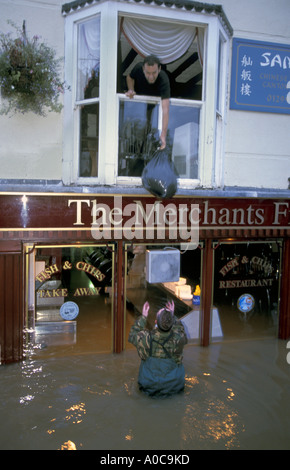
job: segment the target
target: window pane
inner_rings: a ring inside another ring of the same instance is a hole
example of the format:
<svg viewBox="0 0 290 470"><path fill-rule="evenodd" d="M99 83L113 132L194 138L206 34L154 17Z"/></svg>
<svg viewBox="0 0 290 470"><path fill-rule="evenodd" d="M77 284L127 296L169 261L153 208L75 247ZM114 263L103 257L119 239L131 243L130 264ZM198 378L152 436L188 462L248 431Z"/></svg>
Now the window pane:
<svg viewBox="0 0 290 470"><path fill-rule="evenodd" d="M94 104L83 106L80 111L80 161L79 174L83 177L98 176L98 143L99 113L99 103L94 103Z"/></svg>
<svg viewBox="0 0 290 470"><path fill-rule="evenodd" d="M141 176L144 166L158 146L159 139L158 134L158 104L147 103L132 101L120 101L119 124L119 160L118 176Z"/></svg>
<svg viewBox="0 0 290 470"><path fill-rule="evenodd" d="M213 305L217 308L223 336L227 340L239 339L262 338L277 335L279 313L280 255L280 245L274 241L257 243L249 241L240 243L222 243L214 249L215 262ZM212 331L212 337L217 336Z"/></svg>
<svg viewBox="0 0 290 470"><path fill-rule="evenodd" d="M180 178L198 179L198 157L199 135L199 121L200 109L186 106L174 106L170 105L169 123L167 137L167 145L172 151L172 159Z"/></svg>
<svg viewBox="0 0 290 470"><path fill-rule="evenodd" d="M131 327L142 312L143 305L148 299L150 304L150 309L146 328L151 329L155 326L156 312L169 300L174 302L175 310L175 316L183 323L190 343L195 343L199 341L200 332L199 331L199 308L193 305L193 296L197 287L201 285L201 249L183 251L179 245L166 245L176 249L181 249L180 264L180 280L176 282L171 282L149 283L146 279L146 273L150 272L154 276L154 264L146 265L146 250L164 250L164 245L155 244L146 246L136 244L128 246L126 251L127 259L126 298L126 338L128 338L129 332ZM131 349L132 345L127 342L126 348Z"/></svg>
<svg viewBox="0 0 290 470"><path fill-rule="evenodd" d="M77 82L77 99L79 100L97 97L99 96L99 81L100 59L100 17L97 17L89 21L83 23L78 26L78 59Z"/></svg>

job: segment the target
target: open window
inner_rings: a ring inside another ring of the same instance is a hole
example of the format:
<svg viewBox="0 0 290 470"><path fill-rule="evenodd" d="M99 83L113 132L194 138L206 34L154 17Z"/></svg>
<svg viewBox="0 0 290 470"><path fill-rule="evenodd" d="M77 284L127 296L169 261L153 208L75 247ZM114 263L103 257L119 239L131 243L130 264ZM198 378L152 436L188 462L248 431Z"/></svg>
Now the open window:
<svg viewBox="0 0 290 470"><path fill-rule="evenodd" d="M160 59L162 69L166 72L169 78L172 98L198 100L202 100L202 78L203 72L202 67L204 28L198 28L191 24L178 24L178 23L136 18L120 17L119 22L118 67L118 93L123 93L126 89L126 76L138 62L142 61L147 55L154 54Z"/></svg>

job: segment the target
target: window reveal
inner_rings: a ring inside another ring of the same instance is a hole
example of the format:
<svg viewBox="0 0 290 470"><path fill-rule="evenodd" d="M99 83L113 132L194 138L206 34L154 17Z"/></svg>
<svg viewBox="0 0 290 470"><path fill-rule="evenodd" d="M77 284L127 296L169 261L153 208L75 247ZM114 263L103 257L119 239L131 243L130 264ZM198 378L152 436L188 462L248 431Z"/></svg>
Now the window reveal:
<svg viewBox="0 0 290 470"><path fill-rule="evenodd" d="M80 103L80 116L79 120L80 126L79 159L79 176L85 177L98 176L98 155L99 133L99 88L100 66L100 17L92 19L78 25L78 49L77 90L77 98Z"/></svg>

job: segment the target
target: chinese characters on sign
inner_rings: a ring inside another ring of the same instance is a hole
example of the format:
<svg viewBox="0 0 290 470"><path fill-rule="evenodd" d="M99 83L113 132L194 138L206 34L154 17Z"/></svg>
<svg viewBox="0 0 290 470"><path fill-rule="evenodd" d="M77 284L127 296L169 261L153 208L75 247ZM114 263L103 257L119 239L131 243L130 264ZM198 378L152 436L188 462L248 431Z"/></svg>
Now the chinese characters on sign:
<svg viewBox="0 0 290 470"><path fill-rule="evenodd" d="M290 114L290 45L284 45L234 38L233 44L230 108L235 109L265 112Z"/></svg>
<svg viewBox="0 0 290 470"><path fill-rule="evenodd" d="M242 66L244 67L242 70L241 74L241 78L242 82L240 92L243 96L244 95L250 96L251 92L251 86L250 82L252 81L251 72L251 68L253 63L251 57L246 57L248 56L244 55L241 61Z"/></svg>

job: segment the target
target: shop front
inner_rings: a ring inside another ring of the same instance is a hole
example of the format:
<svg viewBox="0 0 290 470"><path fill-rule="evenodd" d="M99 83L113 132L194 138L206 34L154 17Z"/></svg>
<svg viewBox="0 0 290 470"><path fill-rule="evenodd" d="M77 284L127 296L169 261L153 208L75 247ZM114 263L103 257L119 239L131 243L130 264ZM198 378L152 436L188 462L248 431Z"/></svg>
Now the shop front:
<svg viewBox="0 0 290 470"><path fill-rule="evenodd" d="M167 200L158 200L150 196L59 193L1 193L0 260L0 331L1 363L15 362L22 359L30 347L36 355L48 356L64 354L118 353L131 347L127 340L130 327L142 310L143 303L148 300L151 307L149 321L154 326L154 311L169 299L174 299L176 315L184 324L191 344L207 346L214 341L235 340L271 336L286 339L290 336L289 260L289 203L286 199L177 197Z"/></svg>

